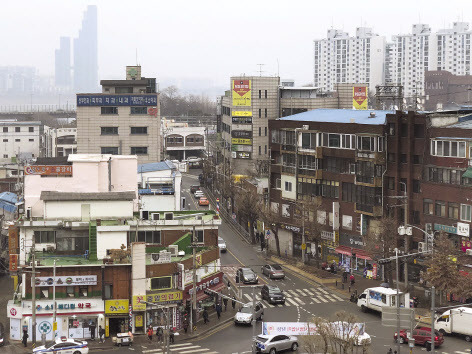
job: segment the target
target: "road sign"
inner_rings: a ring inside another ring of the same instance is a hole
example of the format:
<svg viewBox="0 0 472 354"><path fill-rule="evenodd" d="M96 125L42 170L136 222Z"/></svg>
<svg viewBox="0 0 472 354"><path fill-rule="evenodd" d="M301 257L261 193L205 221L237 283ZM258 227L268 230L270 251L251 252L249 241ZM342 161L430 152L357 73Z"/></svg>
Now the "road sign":
<svg viewBox="0 0 472 354"><path fill-rule="evenodd" d="M266 230L265 239L269 239L270 237L270 230Z"/></svg>
<svg viewBox="0 0 472 354"><path fill-rule="evenodd" d="M382 326L393 327L397 326L397 308L389 306L382 306ZM409 308L399 307L400 327L409 327L411 322L415 320L415 312L413 308Z"/></svg>
<svg viewBox="0 0 472 354"><path fill-rule="evenodd" d="M301 249L304 250L306 249L306 244L305 243L301 245Z"/></svg>

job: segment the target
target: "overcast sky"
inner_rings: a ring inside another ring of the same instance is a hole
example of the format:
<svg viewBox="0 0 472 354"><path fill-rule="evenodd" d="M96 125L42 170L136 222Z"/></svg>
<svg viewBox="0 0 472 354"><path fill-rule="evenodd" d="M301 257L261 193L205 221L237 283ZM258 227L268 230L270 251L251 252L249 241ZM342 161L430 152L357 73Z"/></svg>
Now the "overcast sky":
<svg viewBox="0 0 472 354"><path fill-rule="evenodd" d="M354 33L356 27L363 25L373 28L376 33L386 35L388 40L392 34L411 32L412 23L429 23L434 30L451 26L453 21L462 20L469 23L472 19L472 0L400 0L392 1L378 0L350 1L344 0L327 1L315 0L308 1L294 0L207 0L151 0L101 0L97 1L67 0L2 0L0 8L0 65L25 65L37 67L42 75L54 75L54 50L59 46L59 36L77 37L86 4L96 4L98 8L99 78L120 78L124 76L124 66L136 64L136 48L138 52L138 61L142 66L143 75L160 79L202 79L205 85L229 86L229 76L241 74L258 74L258 63L264 63L264 74L275 75L279 69L281 78L293 78L300 85L312 82L312 40L325 37L327 29L333 27Z"/></svg>

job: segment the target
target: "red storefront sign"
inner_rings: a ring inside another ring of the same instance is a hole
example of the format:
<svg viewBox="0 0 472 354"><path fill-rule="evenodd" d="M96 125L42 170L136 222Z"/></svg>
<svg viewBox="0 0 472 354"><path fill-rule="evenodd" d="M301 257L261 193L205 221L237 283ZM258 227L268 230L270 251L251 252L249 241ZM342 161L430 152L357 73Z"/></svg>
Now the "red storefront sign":
<svg viewBox="0 0 472 354"><path fill-rule="evenodd" d="M204 290L208 289L213 291L220 292L225 286L223 279L223 272L219 272L209 276L203 279L196 284L197 301L201 300L207 296L204 292ZM184 299L191 299L193 291L193 285L191 284L185 288L184 295Z"/></svg>
<svg viewBox="0 0 472 354"><path fill-rule="evenodd" d="M9 257L9 270L12 271L17 271L18 269L18 254L10 254Z"/></svg>
<svg viewBox="0 0 472 354"><path fill-rule="evenodd" d="M24 169L24 175L41 175L72 176L72 165L33 165L31 166L26 166Z"/></svg>

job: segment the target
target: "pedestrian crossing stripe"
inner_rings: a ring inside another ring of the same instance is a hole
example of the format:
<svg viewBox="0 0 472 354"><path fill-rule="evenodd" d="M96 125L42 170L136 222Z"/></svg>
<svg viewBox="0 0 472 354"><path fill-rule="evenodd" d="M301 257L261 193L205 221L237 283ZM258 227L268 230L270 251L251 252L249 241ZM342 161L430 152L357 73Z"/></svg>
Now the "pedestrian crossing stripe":
<svg viewBox="0 0 472 354"><path fill-rule="evenodd" d="M292 289L286 290L285 295L285 304L272 304L262 298L260 294L256 294L256 301L261 302L265 308L270 308L284 306L302 306L308 303L314 303L318 304L332 302L344 301L340 296L330 293L323 289L323 293L316 293L316 291L321 289L312 288L310 289ZM249 303L253 302L252 294L248 293L243 293L243 300ZM312 295L306 295L308 294L314 294Z"/></svg>
<svg viewBox="0 0 472 354"><path fill-rule="evenodd" d="M197 345L187 342L189 343L170 344L169 347L171 352L177 354L189 354L193 353L206 354L218 354L218 352L212 350L207 348L203 348L199 345ZM163 349L159 348L154 349L142 350L142 354L159 354L163 353ZM148 347L142 346L143 349Z"/></svg>

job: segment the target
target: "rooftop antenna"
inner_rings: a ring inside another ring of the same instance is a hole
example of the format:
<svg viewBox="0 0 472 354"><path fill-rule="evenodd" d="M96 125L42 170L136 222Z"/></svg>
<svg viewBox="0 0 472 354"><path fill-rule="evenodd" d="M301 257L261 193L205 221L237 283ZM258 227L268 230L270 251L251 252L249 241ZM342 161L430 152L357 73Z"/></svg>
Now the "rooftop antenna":
<svg viewBox="0 0 472 354"><path fill-rule="evenodd" d="M261 77L263 72L262 67L266 64L257 64L259 67L259 76Z"/></svg>
<svg viewBox="0 0 472 354"><path fill-rule="evenodd" d="M136 47L136 55L135 53L136 57L136 66L139 66L138 61L138 50Z"/></svg>

